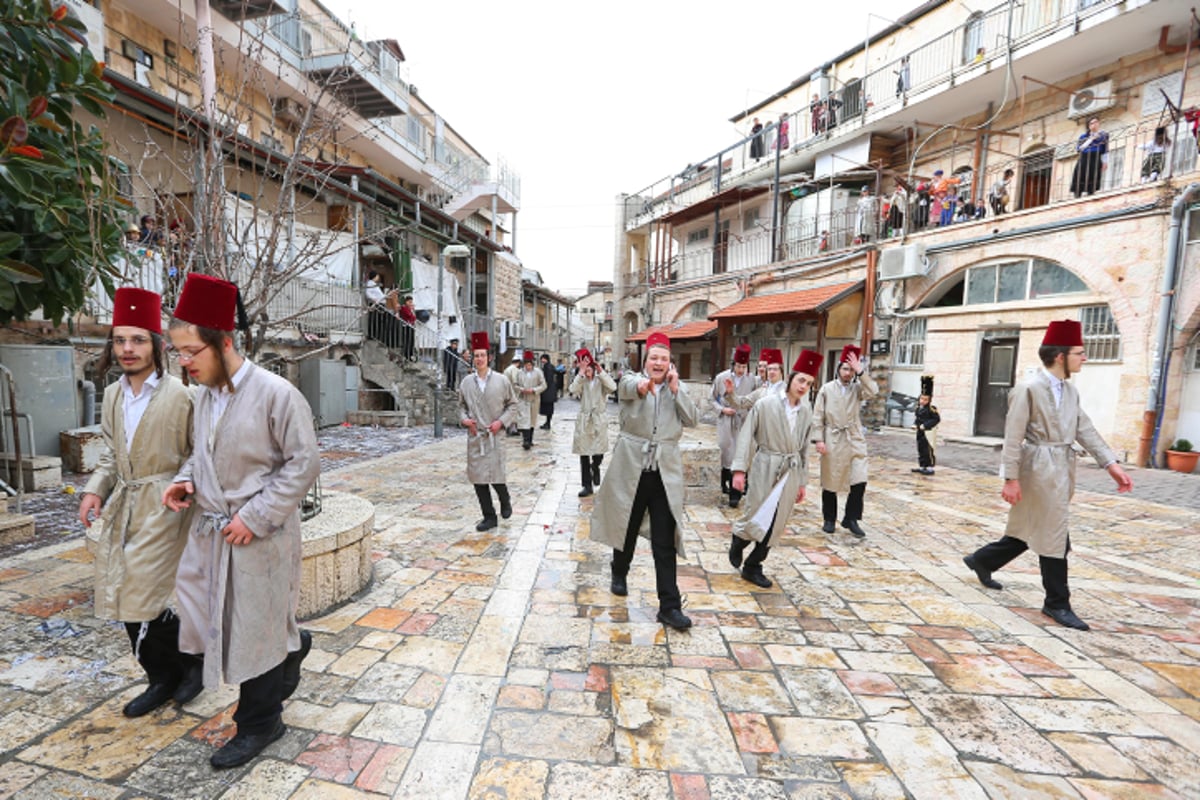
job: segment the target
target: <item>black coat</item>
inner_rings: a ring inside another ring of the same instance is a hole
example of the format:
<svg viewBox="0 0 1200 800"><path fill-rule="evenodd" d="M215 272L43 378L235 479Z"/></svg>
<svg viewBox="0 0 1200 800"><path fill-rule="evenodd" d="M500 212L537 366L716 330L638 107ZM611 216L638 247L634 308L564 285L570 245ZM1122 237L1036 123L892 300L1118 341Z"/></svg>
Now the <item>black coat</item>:
<svg viewBox="0 0 1200 800"><path fill-rule="evenodd" d="M554 365L548 362L542 365L542 370L545 380L547 388L541 393L540 400L541 407L553 406L557 398L558 391L557 384L557 374Z"/></svg>

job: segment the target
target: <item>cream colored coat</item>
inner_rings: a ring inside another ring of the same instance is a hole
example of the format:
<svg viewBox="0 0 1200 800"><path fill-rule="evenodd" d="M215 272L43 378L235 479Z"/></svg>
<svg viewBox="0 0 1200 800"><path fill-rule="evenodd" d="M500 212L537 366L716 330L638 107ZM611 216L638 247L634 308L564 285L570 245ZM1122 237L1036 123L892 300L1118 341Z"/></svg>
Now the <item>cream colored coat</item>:
<svg viewBox="0 0 1200 800"><path fill-rule="evenodd" d="M101 424L105 450L83 492L97 495L104 503L100 536L96 546L94 607L97 618L141 623L158 617L169 605L174 592L176 573L187 538L193 512L171 513L161 502L162 495L192 451L192 401L188 390L177 377L164 375L152 393L129 448L126 444L124 390L120 382L109 385L103 396Z"/></svg>
<svg viewBox="0 0 1200 800"><path fill-rule="evenodd" d="M606 371L598 370L594 378L588 381L581 370L574 378L568 390L571 395L580 398L580 408L572 441L572 453L576 455L604 455L608 449L608 419L606 411L607 396L617 390L616 382Z"/></svg>
<svg viewBox="0 0 1200 800"><path fill-rule="evenodd" d="M774 523L771 528L772 542L782 535L794 507L798 490L807 486L809 441L812 422L812 411L806 397L801 400L794 426L788 419L786 395L770 393L755 404L749 413L738 439L736 454L731 467L734 472L746 472L749 489L742 518L733 524L733 534L741 538L762 542L768 532L754 520L756 516L761 516L775 486L782 479L787 478L776 507L766 512L774 515Z"/></svg>
<svg viewBox="0 0 1200 800"><path fill-rule="evenodd" d="M195 422L196 449L175 480L192 480L195 490L196 515L178 573L177 591L180 607L180 650L204 654L204 686L241 683L273 668L301 644L295 614L299 597L301 554L300 503L319 475L320 463L311 409L299 391L284 379L247 361L248 370L210 436L214 402L209 390L201 388L196 397ZM235 547L225 542L218 530L236 514L255 536L249 544Z"/></svg>
<svg viewBox="0 0 1200 800"><path fill-rule="evenodd" d="M640 372L624 375L618 385L620 432L615 443L610 466L595 500L589 538L618 550L623 548L631 510L641 474L649 459L657 465L676 524L674 540L676 551L680 556L684 555L681 525L683 518L684 479L679 443L683 428L696 425L697 409L680 382L678 394L673 395L664 383L656 395L650 392L643 398L638 395L637 384L647 377ZM643 518L639 535L648 539L650 535L648 512Z"/></svg>
<svg viewBox="0 0 1200 800"><path fill-rule="evenodd" d="M511 381L513 386L518 406L516 422L519 429L528 429L534 427L537 423L541 392L547 389L547 385L543 372L535 367L529 370L522 367ZM530 394L525 390L534 390Z"/></svg>
<svg viewBox="0 0 1200 800"><path fill-rule="evenodd" d="M729 469L733 461L737 445L738 435L750 410L738 404L736 398L749 396L759 388L758 377L747 372L738 382L734 371L730 369L719 373L714 380L710 400L712 407L718 416L716 422L718 443L721 453L721 469ZM726 379L737 382L732 393L734 400L727 400L725 383ZM722 412L726 408L735 408L735 415L727 415Z"/></svg>
<svg viewBox="0 0 1200 800"><path fill-rule="evenodd" d="M467 478L473 484L501 484L506 482L505 454L503 438L505 429L516 418L518 410L511 383L501 374L489 370L484 391L479 388L476 373L473 369L460 382L458 391L460 420L473 419L477 424L477 436L467 436ZM501 431L496 436L489 433L488 428L496 419L502 423Z"/></svg>
<svg viewBox="0 0 1200 800"><path fill-rule="evenodd" d="M839 493L848 492L852 485L866 482L868 478L866 443L860 416L860 404L878 393L877 383L865 372L843 391L840 381L835 379L823 385L817 395L813 412L813 441L826 443L827 451L821 458L820 465L821 486L824 490Z"/></svg>
<svg viewBox="0 0 1200 800"><path fill-rule="evenodd" d="M1061 406L1056 406L1049 376L1044 371L1029 380L1019 383L1010 391L1002 458L1002 477L1018 477L1022 499L1010 508L1005 534L1026 542L1038 556L1065 558L1068 545L1069 503L1075 488L1076 451L1072 445L1076 442L1088 451L1102 467L1117 459L1080 406L1078 392L1069 381L1064 383Z"/></svg>

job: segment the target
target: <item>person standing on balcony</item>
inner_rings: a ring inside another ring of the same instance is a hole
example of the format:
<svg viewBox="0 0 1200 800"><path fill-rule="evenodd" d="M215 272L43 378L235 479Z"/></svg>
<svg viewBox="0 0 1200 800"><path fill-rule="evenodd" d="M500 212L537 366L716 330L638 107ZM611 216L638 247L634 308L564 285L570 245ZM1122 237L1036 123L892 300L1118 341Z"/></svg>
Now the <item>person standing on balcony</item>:
<svg viewBox="0 0 1200 800"><path fill-rule="evenodd" d="M1085 194L1090 195L1100 188L1103 171L1106 165L1109 138L1108 133L1100 129L1100 121L1096 116L1088 119L1087 130L1078 137L1076 147L1079 157L1073 171L1070 189L1072 194L1077 198Z"/></svg>
<svg viewBox="0 0 1200 800"><path fill-rule="evenodd" d="M1009 202L1011 182L1014 175L1014 170L1010 168L1004 170L1002 177L994 183L989 192L988 201L994 216L1000 216L1007 212L1007 206Z"/></svg>
<svg viewBox="0 0 1200 800"><path fill-rule="evenodd" d="M903 181L897 176L893 193L890 198L887 213L886 223L888 235L893 237L902 235L904 231L904 224L907 213L908 199L908 193Z"/></svg>
<svg viewBox="0 0 1200 800"><path fill-rule="evenodd" d="M588 350L582 348L576 354L579 370L569 388L570 394L580 398L580 407L572 443L572 452L579 456L582 479L582 487L578 497L588 497L600 484L600 467L608 446L608 426L606 410L606 398L618 388L616 382L594 359Z"/></svg>
<svg viewBox="0 0 1200 800"><path fill-rule="evenodd" d="M370 270L363 288L364 298L368 305L367 320L367 337L378 341L388 348L395 347L399 342L399 324L395 315L387 307L389 295L382 289L380 276L378 272Z"/></svg>
<svg viewBox="0 0 1200 800"><path fill-rule="evenodd" d="M518 401L517 426L523 436L522 449L529 450L533 445L533 429L537 420L540 396L547 387L543 373L540 369L535 369L533 350L526 350L523 355L521 368L517 372L514 386Z"/></svg>
<svg viewBox="0 0 1200 800"><path fill-rule="evenodd" d="M789 139L789 123L787 113L781 114L777 128L776 141L776 149L782 152L788 149L790 144Z"/></svg>
<svg viewBox="0 0 1200 800"><path fill-rule="evenodd" d="M757 162L763 158L765 154L765 144L762 133L763 127L758 117L754 117L751 132L750 157Z"/></svg>
<svg viewBox="0 0 1200 800"><path fill-rule="evenodd" d="M98 370L106 375L115 360L123 373L119 381L108 385L103 398L102 428L104 448L95 471L83 491L79 509L80 522L88 529L104 507L104 525L96 543L94 609L96 618L123 622L135 658L147 675L148 687L124 706L123 715L133 718L142 716L173 699L182 704L191 701L203 688L200 659L179 651L179 618L170 606L178 568L192 514L173 515L162 506L161 495L192 452L192 402L188 390L178 378L165 373L165 356L161 324L161 297L141 288L121 287L115 292L112 327Z"/></svg>
<svg viewBox="0 0 1200 800"><path fill-rule="evenodd" d="M825 131L825 107L818 94L814 93L809 106L810 115L811 129L813 136L817 136Z"/></svg>
<svg viewBox="0 0 1200 800"><path fill-rule="evenodd" d="M1164 170L1166 159L1166 155L1171 143L1165 127L1156 127L1153 139L1140 145L1139 148L1145 150L1147 154L1143 161L1141 169L1141 183L1157 181Z"/></svg>
<svg viewBox="0 0 1200 800"><path fill-rule="evenodd" d="M763 573L762 564L768 554L771 540L782 536L795 505L805 500L808 472L808 453L812 416L808 395L824 358L814 351L802 350L792 369L785 394L770 393L753 406L738 438L732 480L735 488L749 490L746 509L741 519L734 523L728 556L732 567L741 568L742 578L764 589L773 584ZM743 552L751 540L757 543L743 564ZM752 489L746 488L747 472L753 474Z"/></svg>
<svg viewBox="0 0 1200 800"><path fill-rule="evenodd" d="M932 375L922 375L921 380L921 394L918 399L918 404L914 414L914 424L918 454L919 466L911 471L927 475L933 475L936 462L936 433L934 429L940 422L940 414L932 403L934 380Z"/></svg>
<svg viewBox="0 0 1200 800"><path fill-rule="evenodd" d="M916 198L913 211L913 231L919 231L927 227L929 223L932 200L930 182L922 180L916 184Z"/></svg>
<svg viewBox="0 0 1200 800"><path fill-rule="evenodd" d="M541 393L539 411L541 415L545 417L545 421L541 429L550 431L553 414L558 392L558 380L555 368L551 361L549 354L542 354L541 359L541 370L544 379L545 387Z"/></svg>
<svg viewBox="0 0 1200 800"><path fill-rule="evenodd" d="M1010 506L1005 535L962 559L984 587L997 590L1004 588L991 575L1030 548L1037 554L1045 597L1042 613L1061 625L1085 631L1090 629L1071 609L1068 581L1069 505L1075 486L1076 455L1073 445L1078 442L1114 478L1119 494L1132 491L1133 483L1081 407L1078 390L1068 380L1086 363L1081 324L1076 320L1050 321L1038 354L1044 368L1033 377L1016 385L1010 392L1001 462L1002 497Z"/></svg>
<svg viewBox="0 0 1200 800"><path fill-rule="evenodd" d="M405 361L416 361L414 346L415 334L415 326L417 322L414 305L414 300L412 296L405 296L398 311L398 316L401 321L401 333L402 351Z"/></svg>
<svg viewBox="0 0 1200 800"><path fill-rule="evenodd" d="M627 576L639 535L649 537L655 566L657 595L659 604L658 621L679 631L692 626L692 620L682 613L682 599L677 582L676 557L683 554L682 530L684 490L683 466L679 443L683 427L694 427L699 413L671 365L670 340L664 333L654 332L646 339L645 373L626 373L619 382L620 433L613 451L612 464L598 494L590 528L590 539L613 548L611 567L611 592L619 597L628 595Z"/></svg>
<svg viewBox="0 0 1200 800"><path fill-rule="evenodd" d="M511 498L506 483L505 450L494 438L515 419L518 410L512 382L489 368L490 348L487 331L470 333L470 341L473 372L464 377L458 388L461 425L468 429L467 452L467 478L473 484L483 517L476 525L477 532L497 528L498 522L491 494L494 488L500 503L500 516L506 520L512 516Z"/></svg>
<svg viewBox="0 0 1200 800"><path fill-rule="evenodd" d="M285 733L281 705L300 684L302 662L311 648L312 637L295 622L301 582L300 506L321 471L312 410L293 384L244 358L234 345L234 330L249 328L236 285L207 275L192 272L185 281L169 331L175 356L201 389L196 395L193 427L194 451L161 498L173 512L197 505L175 586L180 610L180 650L204 656L204 685L239 684L235 736L210 757L215 768L232 768L248 762Z"/></svg>
<svg viewBox="0 0 1200 800"><path fill-rule="evenodd" d="M957 186L962 182L959 178L952 176L947 177L942 169L934 171L933 180L930 192L933 209L937 210L939 215L938 225L942 227L949 226L953 222L957 197Z"/></svg>
<svg viewBox="0 0 1200 800"><path fill-rule="evenodd" d="M833 533L837 517L837 493L848 493L841 525L858 538L866 536L859 525L862 516L867 475L867 451L860 412L861 403L877 394L879 387L866 371L857 346L849 344L843 347L835 379L824 384L818 392L813 413L813 439L821 456L820 470L822 490L823 532Z"/></svg>
<svg viewBox="0 0 1200 800"><path fill-rule="evenodd" d="M759 383L756 377L748 374L751 349L748 344L739 344L734 350L732 367L719 373L714 380L710 397L711 405L717 415L716 428L721 457L721 490L728 496L729 508L737 508L742 496L742 491L733 489L731 467L734 458L738 434L745 419L749 412L749 408L739 408L735 400L727 401L726 395L731 394L733 398L748 396L758 388Z"/></svg>
<svg viewBox="0 0 1200 800"><path fill-rule="evenodd" d="M898 65L898 69L893 72L897 75L896 96L897 100L903 98L907 101L907 93L911 85L911 73L910 69L909 56L907 55L901 57Z"/></svg>
<svg viewBox="0 0 1200 800"><path fill-rule="evenodd" d="M876 236L880 213L878 198L873 195L869 187L864 186L861 190L859 199L856 207L855 230L855 242L859 244L868 242Z"/></svg>

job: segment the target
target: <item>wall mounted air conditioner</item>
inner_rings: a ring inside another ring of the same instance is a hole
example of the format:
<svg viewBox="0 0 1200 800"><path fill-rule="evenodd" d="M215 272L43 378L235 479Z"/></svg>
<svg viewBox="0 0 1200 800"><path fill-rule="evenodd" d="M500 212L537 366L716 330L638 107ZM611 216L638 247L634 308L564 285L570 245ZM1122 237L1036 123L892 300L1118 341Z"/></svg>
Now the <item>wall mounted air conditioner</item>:
<svg viewBox="0 0 1200 800"><path fill-rule="evenodd" d="M274 116L276 120L288 125L299 125L304 118L305 110L303 104L299 101L289 97L280 97L275 100L274 105Z"/></svg>
<svg viewBox="0 0 1200 800"><path fill-rule="evenodd" d="M925 254L925 245L921 243L916 243L905 246L889 248L881 251L879 262L879 277L880 281L898 280L915 277L922 277L929 272L930 263Z"/></svg>
<svg viewBox="0 0 1200 800"><path fill-rule="evenodd" d="M1089 116L1114 106L1117 99L1114 93L1113 81L1106 80L1084 88L1070 95L1068 117L1072 119Z"/></svg>

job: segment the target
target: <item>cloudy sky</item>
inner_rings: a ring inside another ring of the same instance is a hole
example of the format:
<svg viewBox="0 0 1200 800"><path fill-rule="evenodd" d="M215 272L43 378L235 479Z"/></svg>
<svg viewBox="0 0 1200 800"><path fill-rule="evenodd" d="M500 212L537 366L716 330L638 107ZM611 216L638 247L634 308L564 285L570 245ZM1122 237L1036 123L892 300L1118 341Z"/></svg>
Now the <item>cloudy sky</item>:
<svg viewBox="0 0 1200 800"><path fill-rule="evenodd" d="M834 2L760 0L743 3L700 3L677 0L616 0L594 5L458 0L454 3L418 2L386 3L376 0L324 0L344 20L354 22L362 39L395 38L405 52L411 80L426 101L490 161L501 155L522 177L521 209L517 217L517 253L528 268L539 270L548 286L568 294L581 294L588 280L612 279L616 195L634 192L733 143L746 133L727 121L741 109L773 93L858 42L917 5L917 1L841 0Z"/></svg>

